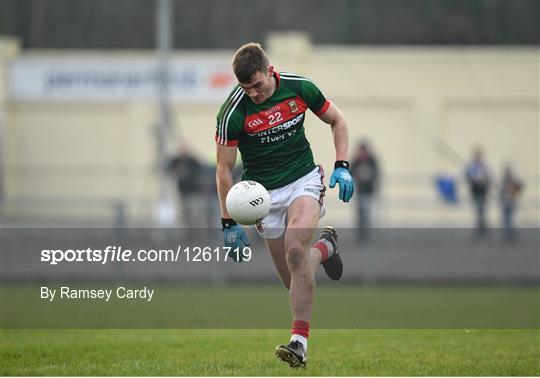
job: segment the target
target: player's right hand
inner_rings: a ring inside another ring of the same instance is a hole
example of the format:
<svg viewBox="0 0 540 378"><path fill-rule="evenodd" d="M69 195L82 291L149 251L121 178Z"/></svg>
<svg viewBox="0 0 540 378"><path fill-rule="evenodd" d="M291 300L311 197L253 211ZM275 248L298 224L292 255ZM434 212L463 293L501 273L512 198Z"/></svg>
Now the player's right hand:
<svg viewBox="0 0 540 378"><path fill-rule="evenodd" d="M224 246L231 248L228 253L228 257L238 262L241 262L243 258L243 251L244 247L250 246L250 242L246 234L241 226L237 224L234 220L230 219L222 219L223 232L224 238Z"/></svg>
<svg viewBox="0 0 540 378"><path fill-rule="evenodd" d="M339 199L345 202L349 202L354 192L354 182L350 173L349 168L349 163L346 161L336 161L334 171L330 179L329 187L334 188L338 183L339 187Z"/></svg>

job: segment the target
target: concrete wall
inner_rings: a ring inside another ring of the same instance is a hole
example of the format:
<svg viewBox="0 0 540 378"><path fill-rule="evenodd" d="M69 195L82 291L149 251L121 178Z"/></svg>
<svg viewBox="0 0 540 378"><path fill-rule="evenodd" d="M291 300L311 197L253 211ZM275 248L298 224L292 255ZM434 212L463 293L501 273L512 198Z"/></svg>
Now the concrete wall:
<svg viewBox="0 0 540 378"><path fill-rule="evenodd" d="M537 48L391 48L317 47L301 36L272 35L267 43L268 53L278 70L297 72L309 77L343 110L350 123L351 149L360 138L368 137L382 162L385 183L377 207L378 225L440 225L467 226L471 223L465 186L460 186L461 206L449 207L438 200L433 183L436 173L460 175L474 145L483 145L487 159L498 179L504 162L512 162L527 184L518 220L523 225L539 225L539 53ZM36 218L52 214L84 219L107 219L111 214L110 203L126 203L128 220L133 222L150 220L158 193L155 146L153 127L157 118L156 103L139 101L109 102L17 102L8 100L2 103L5 143L3 147L4 167L5 214L12 217L25 215ZM188 142L192 150L209 162L214 162L214 137L215 115L220 104L177 102L173 106L176 136ZM334 158L330 128L311 114L307 117L306 127L316 158L330 173ZM351 226L355 207L338 203L336 191L328 191L328 222ZM193 57L215 55L229 61L232 51L204 52L177 50L176 55ZM21 51L22 55L59 56L77 56L80 52L38 51ZM10 59L18 53L14 46L11 54L1 54L4 75ZM498 224L498 211L494 197L490 213L491 224ZM96 51L89 54L106 56L117 52ZM138 56L152 53L133 51L125 54ZM178 142L172 139L170 145L173 149Z"/></svg>

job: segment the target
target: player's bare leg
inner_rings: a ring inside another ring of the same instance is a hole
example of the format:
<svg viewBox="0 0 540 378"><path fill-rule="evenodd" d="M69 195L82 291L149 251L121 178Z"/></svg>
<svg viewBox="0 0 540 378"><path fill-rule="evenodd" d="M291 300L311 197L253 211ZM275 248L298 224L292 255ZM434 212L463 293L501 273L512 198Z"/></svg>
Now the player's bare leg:
<svg viewBox="0 0 540 378"><path fill-rule="evenodd" d="M282 282L287 289L290 289L291 275L287 263L285 245L285 238L281 238L279 239L268 239L265 241L279 276ZM310 248L309 255L309 265L314 275L321 263L321 252L315 248Z"/></svg>
<svg viewBox="0 0 540 378"><path fill-rule="evenodd" d="M302 196L295 199L288 209L288 223L285 238L285 245L287 265L291 273L290 296L291 307L294 320L300 320L309 321L310 319L315 288L315 283L314 270L310 263L310 248L314 230L317 226L320 213L320 205L314 198L306 196ZM321 259L320 255L315 257L319 266Z"/></svg>
<svg viewBox="0 0 540 378"><path fill-rule="evenodd" d="M289 269L287 265L286 259L285 244L285 238L281 238L277 239L266 239L265 243L273 261L279 276L285 288L290 289L290 285L291 277Z"/></svg>
<svg viewBox="0 0 540 378"><path fill-rule="evenodd" d="M292 239L300 237L303 254L302 256L306 256L307 263L300 263L308 270L303 273L308 275L308 279L312 284L307 305L303 301L301 291L302 287L295 291L296 287L293 285L290 299L293 312L293 325L291 341L288 345L281 345L277 347L276 354L279 358L288 363L293 367L305 366L305 357L307 349L307 338L309 334L309 323L315 288L315 281L314 276L321 262L329 277L334 280L341 278L342 267L341 260L337 252L337 235L334 229L328 226L324 228L318 241L308 249L315 228L318 222L319 212L315 209L320 209L319 203L310 197L301 197L301 201L293 202L293 216L289 213L288 237ZM266 244L281 280L287 289L291 289L291 271L289 267L289 255L286 248L285 238L266 240ZM297 217L311 219L310 223L294 221L295 213ZM311 213L312 217L305 217L306 209ZM311 206L314 202L316 207Z"/></svg>
<svg viewBox="0 0 540 378"><path fill-rule="evenodd" d="M293 325L291 341L288 345L279 345L276 349L276 355L292 367L304 367L306 362L307 340L309 333L309 324L315 291L315 272L321 261L322 254L311 248L311 242L314 230L318 223L320 212L320 204L313 197L302 196L295 199L289 207L287 215L288 222L283 246L276 243L273 258L281 268L283 264L283 250L285 254L285 259L290 278L290 301L293 318Z"/></svg>

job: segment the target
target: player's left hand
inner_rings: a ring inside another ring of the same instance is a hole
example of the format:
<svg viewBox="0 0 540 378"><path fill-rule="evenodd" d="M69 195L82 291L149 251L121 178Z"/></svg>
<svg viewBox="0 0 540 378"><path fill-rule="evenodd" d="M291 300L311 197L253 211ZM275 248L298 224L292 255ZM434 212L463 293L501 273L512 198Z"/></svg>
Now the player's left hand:
<svg viewBox="0 0 540 378"><path fill-rule="evenodd" d="M244 258L243 251L244 247L250 246L250 241L242 227L235 222L231 219L222 219L223 232L224 240L224 246L230 248L228 253L228 257L238 262L242 262Z"/></svg>
<svg viewBox="0 0 540 378"><path fill-rule="evenodd" d="M349 164L345 161L337 161L335 164L335 168L330 179L330 183L329 184L330 188L334 188L337 182L339 186L339 199L345 202L349 202L354 192L354 182L348 168Z"/></svg>

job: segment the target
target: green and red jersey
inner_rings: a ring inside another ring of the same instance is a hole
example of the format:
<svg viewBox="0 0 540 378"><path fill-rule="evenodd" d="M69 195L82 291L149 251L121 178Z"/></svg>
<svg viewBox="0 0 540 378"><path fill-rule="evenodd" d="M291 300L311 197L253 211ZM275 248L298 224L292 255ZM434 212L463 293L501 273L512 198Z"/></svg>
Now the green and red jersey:
<svg viewBox="0 0 540 378"><path fill-rule="evenodd" d="M305 112L308 108L319 117L328 110L330 103L313 82L299 75L275 72L276 89L273 95L262 104L255 104L238 85L232 91L218 113L215 139L218 144L229 146L238 146L244 166L243 180L256 180L269 190L285 186L303 176L315 168L312 152L304 131Z"/></svg>

